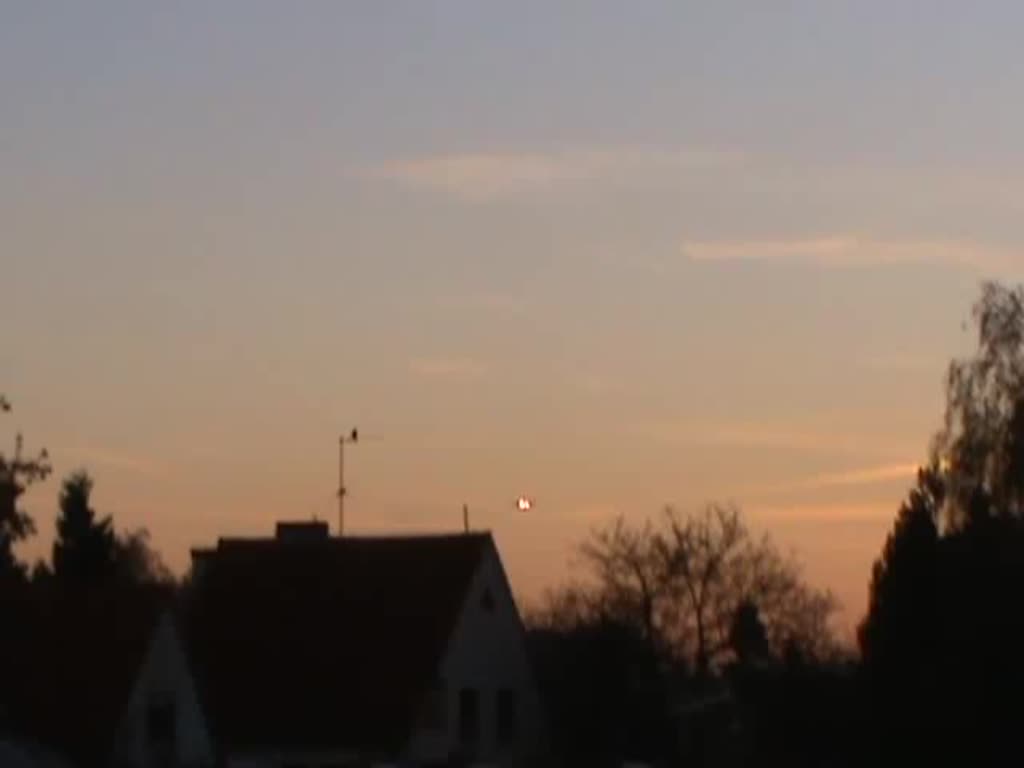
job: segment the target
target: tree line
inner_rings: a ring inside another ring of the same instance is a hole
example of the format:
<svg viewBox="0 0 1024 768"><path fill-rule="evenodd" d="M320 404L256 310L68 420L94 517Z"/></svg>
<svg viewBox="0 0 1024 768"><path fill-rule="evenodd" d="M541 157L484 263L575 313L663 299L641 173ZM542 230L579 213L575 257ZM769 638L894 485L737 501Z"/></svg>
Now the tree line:
<svg viewBox="0 0 1024 768"><path fill-rule="evenodd" d="M96 591L115 584L173 584L174 577L149 542L149 535L145 528L116 532L111 516L102 516L93 508L91 500L94 481L88 472L80 470L70 473L62 482L58 497L54 539L49 560L39 559L31 567L16 557L15 547L37 533L35 522L27 512L19 508L18 501L32 484L45 479L52 472L46 449L27 459L23 452L23 438L19 433L10 459L0 452L0 593L8 597L27 589L57 588L70 592ZM3 412L10 412L11 406L7 399L0 397Z"/></svg>
<svg viewBox="0 0 1024 768"><path fill-rule="evenodd" d="M594 530L578 549L581 581L551 592L528 612L540 677L555 728L554 746L566 765L614 765L631 758L659 765L1003 765L1024 760L1017 724L1024 718L1024 406L1024 288L986 282L971 313L978 340L973 354L950 362L945 380L946 405L930 448L868 576L868 609L858 626L856 648L844 648L833 635L830 620L838 606L831 594L804 583L797 562L782 556L768 538L753 537L736 507L716 503L690 515L667 509L660 517L636 524L620 518Z"/></svg>
<svg viewBox="0 0 1024 768"><path fill-rule="evenodd" d="M668 765L745 765L773 759L795 763L801 749L820 757L821 746L808 741L828 741L839 727L846 708L820 709L823 696L849 692L852 654L834 635L832 620L839 606L832 593L808 585L795 558L784 556L768 536L754 536L736 505L711 504L687 515L670 508L654 519L631 525L623 517L595 529L577 548L581 575L577 582L551 592L525 613L556 750L563 765L614 766L628 759Z"/></svg>
<svg viewBox="0 0 1024 768"><path fill-rule="evenodd" d="M689 514L670 508L639 524L621 517L595 529L577 547L576 581L549 593L524 613L553 750L561 765L612 766L630 758L656 765L992 765L1021 760L1016 724L1024 714L1024 448L1024 288L986 282L973 311L977 349L947 368L945 410L914 484L900 506L871 573L866 575L869 608L858 626L856 648L845 648L832 631L838 605L832 594L806 583L798 562L749 529L736 505L712 504ZM52 471L45 450L28 456L20 434L10 455L0 453L0 594L4 619L0 640L0 724L15 727L33 678L18 674L20 661L45 655L66 685L88 659L74 649L87 628L166 598L176 586L144 531L119 531L92 507L93 480L81 471L64 478L57 498L56 537L49 558L30 565L17 559L14 547L35 532L34 522L17 504L27 488ZM9 412L11 404L0 396L0 411Z"/></svg>
<svg viewBox="0 0 1024 768"><path fill-rule="evenodd" d="M6 734L47 745L84 765L88 755L100 754L110 736L97 727L98 718L104 717L116 684L111 676L131 662L116 657L122 650L120 640L173 600L177 584L143 529L117 531L111 518L96 511L92 503L93 479L84 471L73 472L63 479L57 496L54 538L49 556L30 564L16 557L16 547L37 532L35 522L18 504L29 487L48 478L52 469L45 449L29 455L19 434L10 455L0 452L0 741ZM0 412L10 413L11 403L0 396Z"/></svg>

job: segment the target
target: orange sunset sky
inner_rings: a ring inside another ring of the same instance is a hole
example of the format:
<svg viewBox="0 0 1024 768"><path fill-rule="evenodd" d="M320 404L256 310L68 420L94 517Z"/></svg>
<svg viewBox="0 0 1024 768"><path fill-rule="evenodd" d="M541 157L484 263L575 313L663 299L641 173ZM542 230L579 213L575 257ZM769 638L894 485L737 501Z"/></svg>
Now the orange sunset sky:
<svg viewBox="0 0 1024 768"><path fill-rule="evenodd" d="M849 625L863 612L870 565L942 415L944 367L974 341L962 328L983 277L1016 280L1023 272L1024 68L1016 37L1024 16L1020 5L903 2L587 3L360 2L287 4L254 1L199 4L19 3L0 9L0 233L4 299L0 306L0 387L16 408L0 425L5 446L23 429L30 448L48 447L56 473L24 500L41 529L23 555L48 551L61 474L83 466L96 476L95 505L124 529L144 525L176 572L186 569L189 549L223 535L268 534L278 518L335 519L338 434L356 426L368 439L347 451L348 531L458 531L465 502L475 526L493 529L517 593L530 598L568 577L571 548L594 524L717 500L740 503L753 527L798 553L811 580L838 593ZM528 514L515 509L520 493L537 502Z"/></svg>

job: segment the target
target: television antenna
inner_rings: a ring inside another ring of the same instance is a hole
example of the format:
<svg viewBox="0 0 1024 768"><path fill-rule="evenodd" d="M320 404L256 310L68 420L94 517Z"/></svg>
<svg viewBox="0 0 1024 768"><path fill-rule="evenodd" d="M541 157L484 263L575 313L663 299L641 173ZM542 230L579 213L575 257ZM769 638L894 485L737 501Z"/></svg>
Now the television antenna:
<svg viewBox="0 0 1024 768"><path fill-rule="evenodd" d="M352 428L348 434L342 434L339 438L338 488L337 494L338 502L338 536L341 537L344 533L344 512L345 498L347 491L344 481L344 451L346 444L354 444L358 442L359 438L359 433L357 428Z"/></svg>
<svg viewBox="0 0 1024 768"><path fill-rule="evenodd" d="M338 505L338 536L340 537L344 534L345 510L345 501L348 491L344 481L344 455L346 445L352 445L360 442L373 441L381 439L375 435L364 435L357 428L353 428L346 434L342 434L339 438L338 469L338 488L336 493Z"/></svg>

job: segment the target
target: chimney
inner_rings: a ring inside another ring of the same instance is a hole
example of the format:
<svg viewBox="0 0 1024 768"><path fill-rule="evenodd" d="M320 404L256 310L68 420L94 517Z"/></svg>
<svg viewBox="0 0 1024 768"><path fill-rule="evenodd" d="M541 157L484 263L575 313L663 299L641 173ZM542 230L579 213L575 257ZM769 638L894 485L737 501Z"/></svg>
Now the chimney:
<svg viewBox="0 0 1024 768"><path fill-rule="evenodd" d="M298 544L322 542L327 541L329 537L328 525L325 521L308 521L282 522L276 523L275 540L283 544Z"/></svg>

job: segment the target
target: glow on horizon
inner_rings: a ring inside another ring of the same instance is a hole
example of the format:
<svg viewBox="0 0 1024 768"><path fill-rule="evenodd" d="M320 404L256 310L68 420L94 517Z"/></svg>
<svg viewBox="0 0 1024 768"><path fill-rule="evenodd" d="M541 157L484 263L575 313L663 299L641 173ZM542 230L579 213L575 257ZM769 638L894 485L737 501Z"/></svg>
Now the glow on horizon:
<svg viewBox="0 0 1024 768"><path fill-rule="evenodd" d="M124 529L144 525L176 571L186 568L188 549L225 533L268 533L278 518L334 518L338 432L354 422L385 438L346 457L346 526L355 531L460 530L467 500L476 526L494 529L517 592L529 597L568 578L573 543L617 513L633 519L716 500L738 501L754 525L799 551L810 578L837 591L852 623L863 607L871 563L941 419L944 365L973 341L961 329L982 276L1018 279L1024 268L1021 66L1017 36L1024 8L1008 5L982 15L952 3L923 16L909 3L712 6L594 3L585 10L533 1L498 7L454 0L430 5L333 4L300 10L262 2L227 2L195 8L117 3L118 13L32 3L0 10L0 92L9 120L0 121L0 214L6 294L0 310L0 388L16 406L0 427L50 449L56 473L25 500L42 533L25 552L47 553L60 476L83 465L95 473L97 506ZM515 479L527 478L544 514L519 514Z"/></svg>

